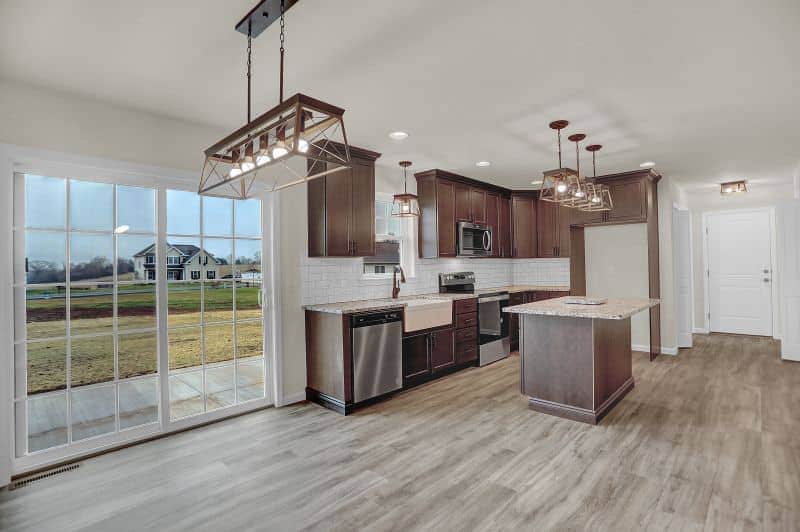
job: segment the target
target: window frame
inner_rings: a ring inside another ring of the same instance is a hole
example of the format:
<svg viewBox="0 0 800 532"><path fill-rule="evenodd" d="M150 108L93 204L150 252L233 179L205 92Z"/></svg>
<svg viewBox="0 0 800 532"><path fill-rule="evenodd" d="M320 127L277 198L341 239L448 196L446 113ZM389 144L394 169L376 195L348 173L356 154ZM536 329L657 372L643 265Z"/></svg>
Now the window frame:
<svg viewBox="0 0 800 532"><path fill-rule="evenodd" d="M391 210L394 198L392 194L376 192L375 197L375 223L376 231L375 238L377 243L387 240L398 240L400 259L399 265L403 270L406 278L415 278L415 270L416 255L414 251L416 247L416 218L409 218L391 217ZM378 203L385 204L385 215L388 230L390 223L396 221L398 234L386 233L378 233L379 218L385 218L379 215ZM361 278L367 280L374 280L391 279L395 268L389 268L383 273L369 273L365 272L366 263L362 259Z"/></svg>

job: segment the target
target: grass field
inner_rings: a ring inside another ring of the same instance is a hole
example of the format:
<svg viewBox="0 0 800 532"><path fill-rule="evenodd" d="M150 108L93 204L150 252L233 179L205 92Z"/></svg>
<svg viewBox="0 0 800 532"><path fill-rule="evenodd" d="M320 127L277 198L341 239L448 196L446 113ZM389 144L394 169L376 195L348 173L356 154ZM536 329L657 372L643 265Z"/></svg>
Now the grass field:
<svg viewBox="0 0 800 532"><path fill-rule="evenodd" d="M203 317L205 322L234 321L234 292L230 282L205 285L205 309L202 313L200 284L171 285L168 296L169 352L170 370L200 365L202 360L202 345L204 340L206 364L234 359L233 323L199 326ZM71 292L70 323L73 335L110 333L106 336L71 339L71 386L77 386L112 380L114 375L113 316L113 296L110 289L92 289ZM157 328L154 285L120 286L117 304L118 324L118 368L120 379L157 372L157 332L125 333L125 330ZM28 377L28 395L64 388L66 384L66 341L62 339L31 343L27 345ZM66 335L66 306L64 294L50 293L48 299L41 299L47 293L42 290L28 290L27 327L29 339ZM236 302L238 358L257 356L263 351L261 321L239 322L261 317L258 287L236 287ZM194 325L199 327L174 329Z"/></svg>

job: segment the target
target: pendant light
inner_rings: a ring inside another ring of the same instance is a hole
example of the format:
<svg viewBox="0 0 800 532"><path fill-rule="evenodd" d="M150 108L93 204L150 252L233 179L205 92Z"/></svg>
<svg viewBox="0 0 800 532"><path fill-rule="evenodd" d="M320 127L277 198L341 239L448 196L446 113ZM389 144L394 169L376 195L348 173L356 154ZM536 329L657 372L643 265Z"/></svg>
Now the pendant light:
<svg viewBox="0 0 800 532"><path fill-rule="evenodd" d="M350 152L343 121L344 109L299 93L284 100L285 12L295 4L298 0L262 0L236 26L236 30L247 36L247 123L205 150L205 161L198 190L198 194L243 199L307 182L313 179L350 168ZM279 104L251 120L251 74L252 40L273 23L280 21Z"/></svg>
<svg viewBox="0 0 800 532"><path fill-rule="evenodd" d="M576 169L574 175L568 176L567 189L567 197L560 203L568 207L579 208L584 206L589 202L588 197L586 183L581 177L580 172L580 152L579 145L587 136L582 133L577 133L569 136L568 140L575 143L576 163Z"/></svg>
<svg viewBox="0 0 800 532"><path fill-rule="evenodd" d="M610 190L606 185L597 183L596 180L597 175L596 170L596 152L602 148L602 145L596 144L586 146L586 150L592 153L593 177L592 181L587 184L587 203L578 209L587 212L596 212L609 211L613 209L613 203L611 197Z"/></svg>
<svg viewBox="0 0 800 532"><path fill-rule="evenodd" d="M418 199L416 195L407 193L407 168L412 165L411 161L399 161L399 166L403 168L404 184L404 192L401 194L395 194L392 207L391 215L398 217L419 217L420 213Z"/></svg>
<svg viewBox="0 0 800 532"><path fill-rule="evenodd" d="M561 140L561 130L568 126L569 122L565 120L557 120L550 123L549 127L557 132L558 159L558 168L544 172L540 198L543 201L552 202L561 204L570 199L568 193L570 177L577 175L575 171L562 166Z"/></svg>

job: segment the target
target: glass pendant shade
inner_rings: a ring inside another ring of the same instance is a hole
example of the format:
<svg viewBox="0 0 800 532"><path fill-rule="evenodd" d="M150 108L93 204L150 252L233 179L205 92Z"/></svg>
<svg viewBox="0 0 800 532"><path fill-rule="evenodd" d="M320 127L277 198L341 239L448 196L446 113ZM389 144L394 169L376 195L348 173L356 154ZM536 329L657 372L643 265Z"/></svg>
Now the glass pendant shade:
<svg viewBox="0 0 800 532"><path fill-rule="evenodd" d="M613 204L609 188L606 185L590 183L587 185L589 192L587 203L578 209L585 212L596 212L609 211L613 209Z"/></svg>
<svg viewBox="0 0 800 532"><path fill-rule="evenodd" d="M577 176L576 172L569 168L559 168L557 169L544 172L540 195L540 200L562 204L571 200L570 191L570 187Z"/></svg>
<svg viewBox="0 0 800 532"><path fill-rule="evenodd" d="M419 217L420 215L418 196L408 193L407 188L407 168L413 164L409 161L401 161L397 164L403 168L404 182L404 192L399 194L394 195L391 215L397 217Z"/></svg>

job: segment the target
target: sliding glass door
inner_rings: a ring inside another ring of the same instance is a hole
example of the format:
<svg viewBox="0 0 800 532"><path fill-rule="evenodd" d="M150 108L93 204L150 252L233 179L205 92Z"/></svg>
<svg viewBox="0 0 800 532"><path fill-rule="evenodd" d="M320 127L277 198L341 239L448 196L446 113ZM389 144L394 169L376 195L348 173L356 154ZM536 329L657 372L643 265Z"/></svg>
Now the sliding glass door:
<svg viewBox="0 0 800 532"><path fill-rule="evenodd" d="M225 414L227 410L261 406L266 401L262 275L261 201L201 198L192 192L28 174L15 175L14 252L14 294L15 302L14 355L15 455L26 468L173 429L173 421L182 419L181 428Z"/></svg>

